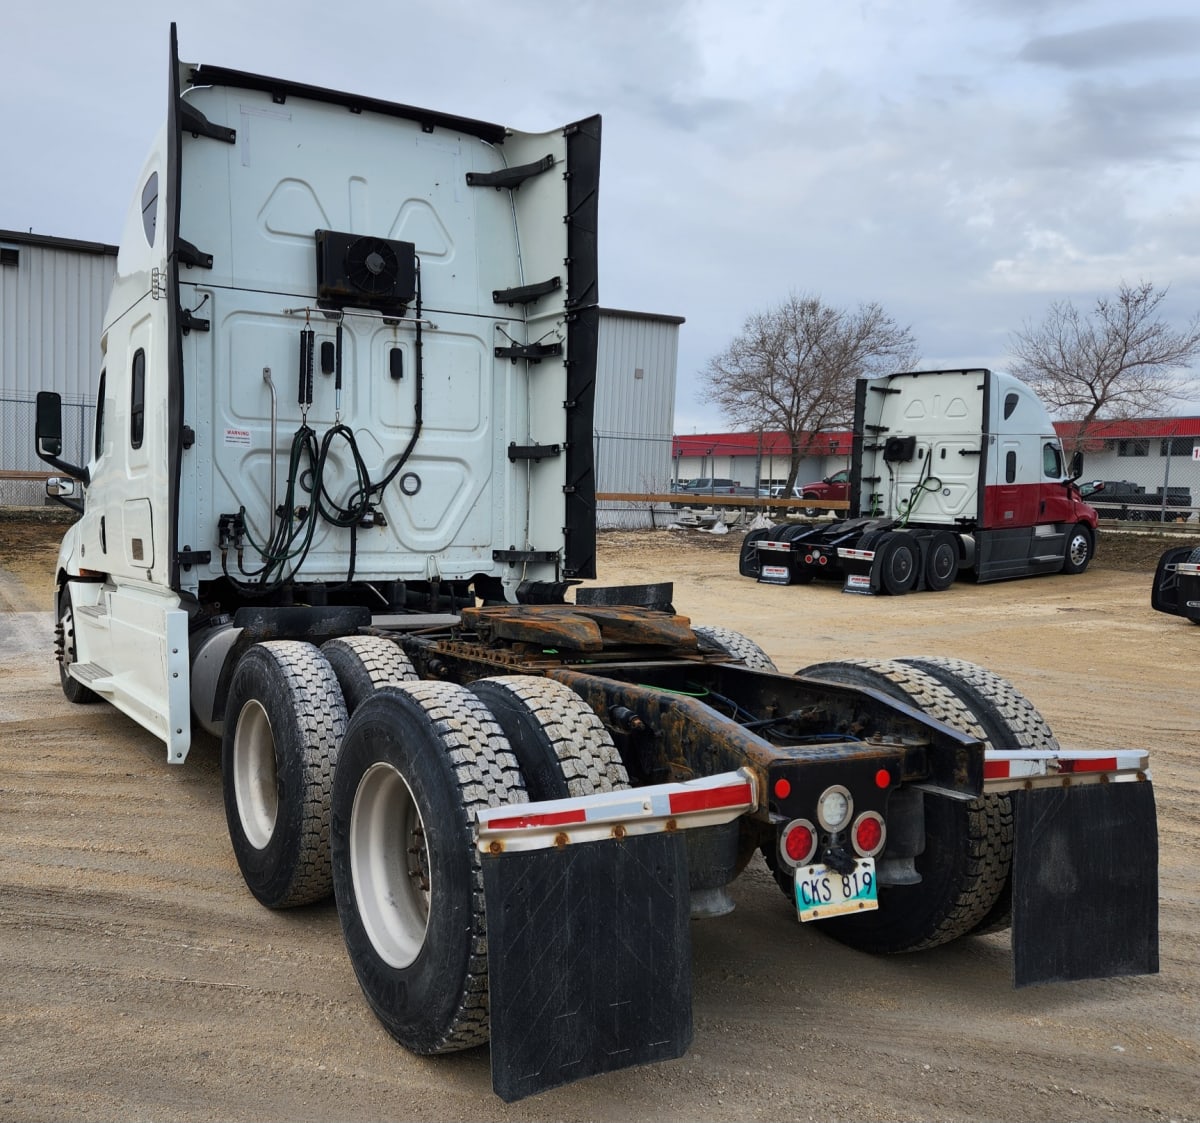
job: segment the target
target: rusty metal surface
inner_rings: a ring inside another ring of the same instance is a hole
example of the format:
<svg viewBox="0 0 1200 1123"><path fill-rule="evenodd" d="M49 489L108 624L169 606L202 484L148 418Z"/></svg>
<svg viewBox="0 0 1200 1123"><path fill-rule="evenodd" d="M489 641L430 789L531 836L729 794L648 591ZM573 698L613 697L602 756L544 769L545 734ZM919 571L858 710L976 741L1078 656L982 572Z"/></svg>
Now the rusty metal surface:
<svg viewBox="0 0 1200 1123"><path fill-rule="evenodd" d="M461 616L464 628L475 632L483 642L501 641L532 644L596 654L614 645L669 647L696 650L697 640L686 617L625 606L581 605L508 605L463 609Z"/></svg>
<svg viewBox="0 0 1200 1123"><path fill-rule="evenodd" d="M701 654L688 618L627 606L520 605L464 609L461 627L436 634L397 637L423 676L464 683L497 674L545 675L564 683L592 707L612 734L635 784L689 779L745 767L753 773L763 797L754 817L764 824L806 813L815 792L836 781L854 790L857 806L882 808L887 791L906 782L961 798L976 796L982 789L982 745L915 709L872 690L750 670L722 655Z"/></svg>

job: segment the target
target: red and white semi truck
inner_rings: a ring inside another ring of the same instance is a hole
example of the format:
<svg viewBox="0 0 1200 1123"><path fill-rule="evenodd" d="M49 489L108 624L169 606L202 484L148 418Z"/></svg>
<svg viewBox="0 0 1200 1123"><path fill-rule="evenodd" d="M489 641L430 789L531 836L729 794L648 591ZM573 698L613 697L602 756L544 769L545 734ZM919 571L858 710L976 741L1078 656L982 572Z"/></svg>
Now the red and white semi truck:
<svg viewBox="0 0 1200 1123"><path fill-rule="evenodd" d="M841 581L846 592L899 595L915 589L944 590L962 573L982 582L1050 573L1082 573L1096 550L1097 512L1081 498L1076 482L1083 470L1079 455L1068 465L1048 413L1031 388L1011 376L981 368L908 372L861 380L857 384L847 519L831 524L788 524L753 530L744 538L739 571L767 584L803 584L820 577Z"/></svg>

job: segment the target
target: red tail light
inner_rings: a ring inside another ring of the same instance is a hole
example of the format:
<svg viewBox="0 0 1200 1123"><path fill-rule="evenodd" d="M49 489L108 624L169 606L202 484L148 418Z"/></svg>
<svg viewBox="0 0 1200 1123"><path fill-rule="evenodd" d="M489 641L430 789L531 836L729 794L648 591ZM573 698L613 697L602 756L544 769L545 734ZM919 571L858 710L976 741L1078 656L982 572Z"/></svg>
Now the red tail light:
<svg viewBox="0 0 1200 1123"><path fill-rule="evenodd" d="M805 864L811 859L817 848L818 839L814 826L807 821L798 819L791 822L783 829L780 842L780 852L787 864L796 866Z"/></svg>
<svg viewBox="0 0 1200 1123"><path fill-rule="evenodd" d="M878 853L883 847L886 835L885 823L877 812L869 811L861 814L854 823L852 834L855 851L865 857L869 857Z"/></svg>

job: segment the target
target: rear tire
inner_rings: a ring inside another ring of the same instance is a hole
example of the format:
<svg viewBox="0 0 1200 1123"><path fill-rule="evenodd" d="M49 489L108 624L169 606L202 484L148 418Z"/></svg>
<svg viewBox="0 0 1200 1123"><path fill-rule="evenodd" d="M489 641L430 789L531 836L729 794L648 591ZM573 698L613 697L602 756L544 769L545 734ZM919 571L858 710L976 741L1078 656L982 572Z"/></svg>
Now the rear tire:
<svg viewBox="0 0 1200 1123"><path fill-rule="evenodd" d="M924 569L925 586L932 591L942 591L951 587L958 576L960 563L958 543L954 535L948 532L937 532L929 542Z"/></svg>
<svg viewBox="0 0 1200 1123"><path fill-rule="evenodd" d="M513 675L477 680L468 687L483 702L501 728L521 768L530 800L566 798L629 788L629 777L611 736L594 711L573 690L555 680L526 675Z"/></svg>
<svg viewBox="0 0 1200 1123"><path fill-rule="evenodd" d="M922 882L911 886L880 886L880 910L855 916L818 921L823 931L846 945L871 953L901 953L938 946L975 930L992 911L1004 889L1012 863L1011 813L1006 831L1004 816L1010 809L1006 797L988 797L966 802L925 794L925 849L914 861ZM874 688L984 742L987 734L973 711L954 693L931 674L916 666L884 659L818 663L796 673L830 682ZM786 893L791 896L791 871L782 872L772 850L767 858Z"/></svg>
<svg viewBox="0 0 1200 1123"><path fill-rule="evenodd" d="M482 868L472 835L478 809L527 801L519 767L500 729L481 700L464 687L452 683L425 681L380 690L364 701L349 723L335 777L332 806L334 886L345 943L363 994L388 1033L407 1048L421 1055L448 1052L484 1044L489 1036L487 937Z"/></svg>
<svg viewBox="0 0 1200 1123"><path fill-rule="evenodd" d="M312 644L296 641L268 641L251 646L238 662L230 682L222 741L222 783L229 836L246 884L260 902L270 908L294 907L324 900L332 890L329 841L331 784L339 747L348 720L341 691L327 659Z"/></svg>
<svg viewBox="0 0 1200 1123"><path fill-rule="evenodd" d="M904 595L916 586L918 574L918 552L916 542L907 534L895 532L885 536L877 548L880 554L880 579L882 588L887 594L895 596Z"/></svg>
<svg viewBox="0 0 1200 1123"><path fill-rule="evenodd" d="M702 645L714 648L737 658L750 669L777 673L777 666L760 646L742 633L721 627L700 625L693 625L692 630L702 640Z"/></svg>
<svg viewBox="0 0 1200 1123"><path fill-rule="evenodd" d="M985 744L987 748L1008 746L1051 753L1059 751L1060 746L1045 719L1027 698L1004 678L978 665L961 660L936 657L906 657L899 661L919 668L936 678L964 702L976 715L987 736ZM972 931L981 934L1006 928L1011 925L1012 885L1011 868L995 904ZM1014 828L1011 801L1008 796L993 795L982 798L997 801L997 819L1002 836L1012 841Z"/></svg>
<svg viewBox="0 0 1200 1123"><path fill-rule="evenodd" d="M329 640L320 648L329 661L341 688L348 713L352 714L360 703L381 687L419 680L419 676L407 654L396 643L381 636L350 636Z"/></svg>

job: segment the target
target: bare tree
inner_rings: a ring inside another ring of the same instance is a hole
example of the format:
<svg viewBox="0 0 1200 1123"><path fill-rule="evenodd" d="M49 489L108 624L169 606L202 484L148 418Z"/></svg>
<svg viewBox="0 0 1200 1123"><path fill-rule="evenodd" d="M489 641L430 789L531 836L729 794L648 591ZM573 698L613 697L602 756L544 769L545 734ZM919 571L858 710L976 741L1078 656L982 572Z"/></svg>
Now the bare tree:
<svg viewBox="0 0 1200 1123"><path fill-rule="evenodd" d="M918 352L909 328L901 328L875 303L862 305L854 312L833 308L816 296L792 294L785 302L767 311L750 315L726 351L710 359L703 373L702 399L716 404L730 423L742 429L782 431L789 442L790 464L787 487L794 486L801 461L810 454L821 429L849 426L853 412L855 382L858 377L911 367Z"/></svg>
<svg viewBox="0 0 1200 1123"><path fill-rule="evenodd" d="M1100 297L1089 317L1081 314L1070 301L1053 303L1043 323L1035 327L1027 324L1009 342L1014 356L1013 373L1034 387L1053 415L1079 423L1075 444L1080 447L1099 419L1118 420L1162 414L1179 390L1178 373L1200 355L1200 313L1181 331L1177 331L1158 316L1158 307L1168 292L1144 281L1133 287L1122 281L1115 298Z"/></svg>

